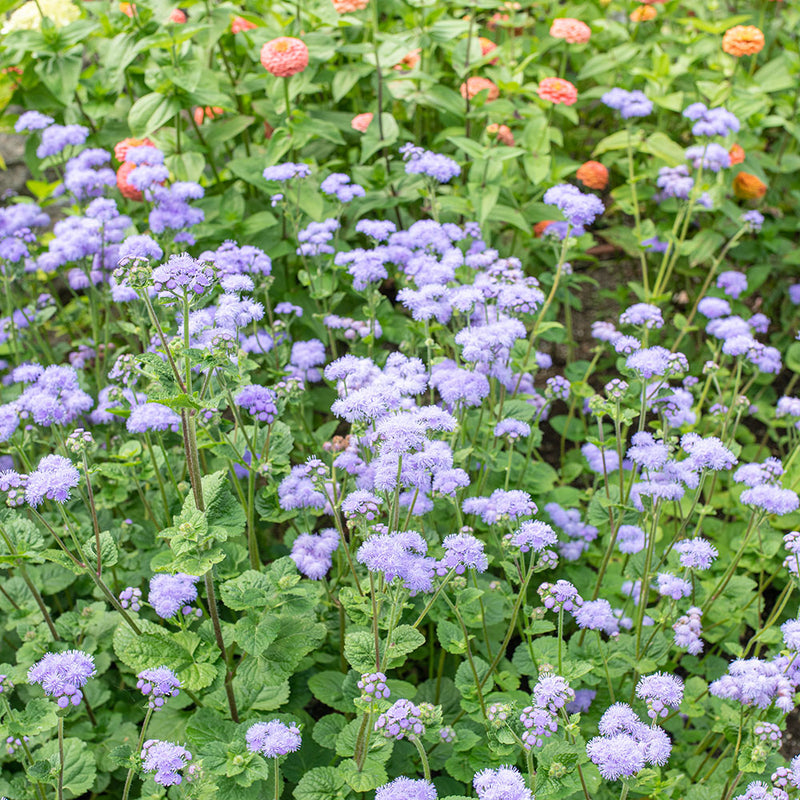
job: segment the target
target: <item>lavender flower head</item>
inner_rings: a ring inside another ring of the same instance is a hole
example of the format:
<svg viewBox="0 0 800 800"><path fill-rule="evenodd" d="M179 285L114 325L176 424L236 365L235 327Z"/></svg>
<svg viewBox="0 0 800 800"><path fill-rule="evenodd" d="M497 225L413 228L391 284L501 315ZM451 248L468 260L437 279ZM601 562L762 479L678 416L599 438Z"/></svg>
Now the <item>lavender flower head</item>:
<svg viewBox="0 0 800 800"><path fill-rule="evenodd" d="M347 495L342 501L341 506L342 511L348 520L362 518L367 521L373 521L378 515L380 506L382 502L381 498L371 492L364 490L357 490Z"/></svg>
<svg viewBox="0 0 800 800"><path fill-rule="evenodd" d="M287 725L275 719L269 722L258 722L249 727L246 734L247 748L254 753L259 753L265 757L276 758L299 750L302 741L299 729L295 723Z"/></svg>
<svg viewBox="0 0 800 800"><path fill-rule="evenodd" d="M472 781L479 800L533 800L533 793L527 788L524 778L517 768L508 764L495 769L487 768L477 773Z"/></svg>
<svg viewBox="0 0 800 800"><path fill-rule="evenodd" d="M126 587L119 595L120 604L122 608L126 609L130 608L132 611L137 612L141 609L141 603L140 603L142 595L141 589L134 587Z"/></svg>
<svg viewBox="0 0 800 800"><path fill-rule="evenodd" d="M363 673L356 686L362 691L361 700L371 704L378 701L387 699L391 696L391 692L387 684L387 678L385 674L381 672Z"/></svg>
<svg viewBox="0 0 800 800"><path fill-rule="evenodd" d="M720 107L709 110L703 103L698 102L690 105L683 111L683 116L695 122L692 128L692 133L697 136L725 136L729 133L740 131L740 124L738 118L733 114Z"/></svg>
<svg viewBox="0 0 800 800"><path fill-rule="evenodd" d="M421 779L416 780L405 777L399 777L378 788L375 795L375 800L437 800L438 795L435 786L426 780Z"/></svg>
<svg viewBox="0 0 800 800"><path fill-rule="evenodd" d="M692 539L685 539L678 542L674 548L680 555L680 562L682 566L692 569L705 570L709 569L716 558L718 553L717 549L707 540L701 537L696 537Z"/></svg>
<svg viewBox="0 0 800 800"><path fill-rule="evenodd" d="M554 205L560 209L570 224L575 227L585 227L592 224L596 218L604 212L605 208L602 202L596 195L583 193L576 187L570 184L559 184L548 189L545 193L543 199L545 204Z"/></svg>
<svg viewBox="0 0 800 800"><path fill-rule="evenodd" d="M636 696L646 701L648 712L648 716L654 720L668 715L668 708L678 709L682 701L684 690L683 682L680 678L666 673L655 673L641 678L636 687Z"/></svg>
<svg viewBox="0 0 800 800"><path fill-rule="evenodd" d="M170 619L180 611L186 616L193 611L191 605L197 598L197 589L195 585L200 578L183 573L178 573L174 575L157 574L150 580L148 601L155 611L157 615L163 619Z"/></svg>
<svg viewBox="0 0 800 800"><path fill-rule="evenodd" d="M178 255L171 255L166 263L155 268L152 273L152 278L157 292L176 292L185 291L201 295L212 285L214 272L212 267L208 264L195 259L186 253Z"/></svg>
<svg viewBox="0 0 800 800"><path fill-rule="evenodd" d="M619 111L622 119L638 118L647 116L652 112L653 104L644 93L638 90L630 91L615 87L601 97L602 103L611 109Z"/></svg>
<svg viewBox="0 0 800 800"><path fill-rule="evenodd" d="M412 736L420 736L425 733L425 727L421 719L421 709L410 701L405 699L399 699L384 713L379 716L374 725L374 731L380 731L387 738L401 739Z"/></svg>
<svg viewBox="0 0 800 800"><path fill-rule="evenodd" d="M332 555L339 546L339 535L335 528L327 528L321 530L318 534L302 533L295 539L290 556L301 573L312 580L320 580L326 575L332 565Z"/></svg>
<svg viewBox="0 0 800 800"><path fill-rule="evenodd" d="M518 438L530 436L531 430L528 423L512 418L508 418L498 422L494 429L494 437L506 436L512 441Z"/></svg>
<svg viewBox="0 0 800 800"><path fill-rule="evenodd" d="M275 393L267 387L253 384L243 387L235 397L236 405L246 410L250 415L267 424L271 425L275 418L278 410L275 401Z"/></svg>
<svg viewBox="0 0 800 800"><path fill-rule="evenodd" d="M164 707L167 698L178 696L181 685L180 681L175 673L165 666L155 668L146 669L138 673L136 686L148 699L150 709L157 710Z"/></svg>
<svg viewBox="0 0 800 800"><path fill-rule="evenodd" d="M28 683L39 683L47 695L56 698L59 708L67 708L70 704L77 707L83 698L82 688L96 673L93 656L79 650L70 650L60 653L48 653L28 670Z"/></svg>
<svg viewBox="0 0 800 800"><path fill-rule="evenodd" d="M28 475L25 493L25 499L30 505L35 507L41 504L45 498L64 504L70 497L70 490L79 484L80 474L70 460L60 455L48 455L41 459L36 470Z"/></svg>
<svg viewBox="0 0 800 800"><path fill-rule="evenodd" d="M341 203L347 203L358 197L365 197L365 191L363 187L357 184L352 184L349 176L342 173L333 173L323 180L319 188L326 194L335 196Z"/></svg>
<svg viewBox="0 0 800 800"><path fill-rule="evenodd" d="M192 758L191 753L183 747L171 742L152 739L145 741L141 754L143 771L147 773L154 773L154 782L166 787L181 784L183 777L179 773Z"/></svg>
<svg viewBox="0 0 800 800"><path fill-rule="evenodd" d="M453 570L460 575L464 573L467 568L474 569L478 572L484 572L488 567L488 559L484 552L484 543L468 532L447 535L443 542L445 553L444 557L439 561L436 568L439 575L445 575L448 571Z"/></svg>
<svg viewBox="0 0 800 800"><path fill-rule="evenodd" d="M539 552L557 543L557 535L551 526L541 521L534 520L532 521L525 521L515 533L509 536L512 545L519 548L520 552L525 553L532 549L535 552Z"/></svg>
<svg viewBox="0 0 800 800"><path fill-rule="evenodd" d="M646 303L636 303L625 310L620 317L620 323L624 324L644 326L649 329L662 327L664 322L661 310L656 306Z"/></svg>
<svg viewBox="0 0 800 800"><path fill-rule="evenodd" d="M309 165L299 163L287 162L280 164L268 167L263 171L263 178L268 181L284 182L292 179L296 177L303 178L310 176L311 172Z"/></svg>
<svg viewBox="0 0 800 800"><path fill-rule="evenodd" d="M17 133L27 132L31 132L44 129L53 124L54 119L36 110L31 110L21 114L13 127Z"/></svg>
<svg viewBox="0 0 800 800"><path fill-rule="evenodd" d="M692 655L698 655L704 650L704 645L701 638L702 630L702 612L700 608L694 606L690 607L686 615L681 616L673 626L674 636L674 642L677 647L687 650Z"/></svg>
<svg viewBox="0 0 800 800"><path fill-rule="evenodd" d="M545 740L558 730L558 718L554 713L545 708L540 708L532 706L527 706L521 711L519 719L524 729L521 738L527 750L544 745Z"/></svg>
<svg viewBox="0 0 800 800"><path fill-rule="evenodd" d="M565 580L558 580L554 585L546 581L540 585L537 590L543 604L548 610L552 610L572 612L583 604L583 600L579 594L577 588L572 584Z"/></svg>
<svg viewBox="0 0 800 800"><path fill-rule="evenodd" d="M446 156L419 148L408 145L400 149L405 161L405 170L407 174L421 174L432 178L440 183L447 183L460 174L461 168L454 160Z"/></svg>

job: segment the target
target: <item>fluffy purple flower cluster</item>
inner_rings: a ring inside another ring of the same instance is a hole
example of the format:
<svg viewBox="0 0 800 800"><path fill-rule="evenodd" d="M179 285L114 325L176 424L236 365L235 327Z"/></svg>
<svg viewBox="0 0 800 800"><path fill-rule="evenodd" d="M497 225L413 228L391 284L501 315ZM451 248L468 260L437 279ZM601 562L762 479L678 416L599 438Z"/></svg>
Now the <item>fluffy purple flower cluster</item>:
<svg viewBox="0 0 800 800"><path fill-rule="evenodd" d="M183 292L201 295L212 285L214 276L213 267L192 257L186 253L178 255L172 255L166 263L155 268L152 274L154 289L159 292L179 293Z"/></svg>
<svg viewBox="0 0 800 800"><path fill-rule="evenodd" d="M183 573L178 573L174 575L157 574L150 579L148 601L157 615L163 619L170 619L180 611L185 617L193 612L192 603L197 599L198 593L195 585L200 579L194 576ZM195 613L202 614L198 608Z"/></svg>
<svg viewBox="0 0 800 800"><path fill-rule="evenodd" d="M365 197L365 191L363 187L358 184L351 183L351 179L348 175L341 173L333 173L323 180L319 187L323 193L335 196L338 201L342 203L347 203L358 197Z"/></svg>
<svg viewBox="0 0 800 800"><path fill-rule="evenodd" d="M676 676L664 673L656 673L649 675L643 676L639 681L636 687L636 696L646 701L648 714L651 719L656 720L660 717L667 717L669 708L677 709L682 702L684 690L683 681Z"/></svg>
<svg viewBox="0 0 800 800"><path fill-rule="evenodd" d="M627 703L616 703L605 711L599 722L599 736L592 739L587 743L586 752L590 759L598 768L603 778L613 780L634 776L648 764L662 766L669 760L672 744L666 733L657 727L645 725Z"/></svg>
<svg viewBox="0 0 800 800"><path fill-rule="evenodd" d="M702 612L700 608L693 606L689 608L686 615L681 616L673 626L675 645L681 649L685 649L692 655L698 655L703 651L704 645L701 638L702 630Z"/></svg>
<svg viewBox="0 0 800 800"><path fill-rule="evenodd" d="M362 693L361 697L362 701L371 704L381 700L386 700L391 696L391 692L387 684L387 678L385 674L380 672L362 674L357 684Z"/></svg>
<svg viewBox="0 0 800 800"><path fill-rule="evenodd" d="M181 686L181 682L173 671L165 666L155 668L146 669L138 673L136 686L148 700L149 708L156 710L164 707L167 698L178 696Z"/></svg>
<svg viewBox="0 0 800 800"><path fill-rule="evenodd" d="M426 780L416 780L405 777L399 777L378 788L375 795L375 800L437 800L438 795L435 786Z"/></svg>
<svg viewBox="0 0 800 800"><path fill-rule="evenodd" d="M629 91L616 87L602 95L601 101L604 105L619 112L623 119L639 118L647 116L652 112L653 104L640 90Z"/></svg>
<svg viewBox="0 0 800 800"><path fill-rule="evenodd" d="M509 765L494 769L488 768L479 772L474 776L473 785L479 800L533 800L533 793L526 785L524 778L517 768Z"/></svg>
<svg viewBox="0 0 800 800"><path fill-rule="evenodd" d="M447 183L460 174L461 170L459 164L449 157L408 144L399 149L405 161L405 170L408 175L419 174L424 175L432 178L440 183Z"/></svg>
<svg viewBox="0 0 800 800"><path fill-rule="evenodd" d="M251 752L258 753L268 758L276 758L299 750L302 741L299 729L293 722L289 726L277 719L267 722L258 722L250 726L246 733L246 739L247 747Z"/></svg>
<svg viewBox="0 0 800 800"><path fill-rule="evenodd" d="M717 697L734 700L747 707L754 706L761 709L767 709L773 704L785 713L789 713L795 706L794 700L796 685L793 679L794 672L786 672L777 661L767 661L756 658L738 659L730 664L727 673L710 684L708 692Z"/></svg>
<svg viewBox="0 0 800 800"><path fill-rule="evenodd" d="M181 745L167 741L151 739L144 742L141 753L142 768L145 773L154 773L153 778L155 782L164 787L182 784L183 777L180 772L192 758L191 753Z"/></svg>
<svg viewBox="0 0 800 800"><path fill-rule="evenodd" d="M545 582L538 587L537 591L545 608L551 610L573 612L577 610L583 603L583 599L574 585L567 581L562 579L555 583Z"/></svg>
<svg viewBox="0 0 800 800"><path fill-rule="evenodd" d="M399 699L385 712L379 715L374 724L374 730L382 733L385 737L399 740L413 736L422 736L425 732L425 726L422 721L420 708L410 701L405 699Z"/></svg>
<svg viewBox="0 0 800 800"><path fill-rule="evenodd" d="M428 544L416 530L391 533L379 533L369 536L359 548L356 555L357 562L364 564L371 572L380 572L388 584L398 577L412 596L420 592L432 592L436 563L435 559L427 555Z"/></svg>
<svg viewBox="0 0 800 800"><path fill-rule="evenodd" d="M320 580L327 574L332 564L332 555L339 546L339 535L335 528L324 528L318 534L306 533L301 533L295 540L292 546L291 557L300 572L307 577L314 580Z"/></svg>
<svg viewBox="0 0 800 800"><path fill-rule="evenodd" d="M535 514L538 509L528 493L520 490L505 490L497 489L489 497L482 496L467 498L462 502L462 510L467 514L474 514L478 516L488 525L494 525L498 520L505 519L512 520Z"/></svg>
<svg viewBox="0 0 800 800"><path fill-rule="evenodd" d="M558 207L562 212L571 226L581 229L593 223L598 216L602 215L605 209L602 200L595 195L581 192L578 188L570 184L559 184L547 190L543 198L544 203Z"/></svg>
<svg viewBox="0 0 800 800"><path fill-rule="evenodd" d="M278 411L275 401L276 397L272 390L263 386L252 384L243 387L234 398L236 405L246 410L250 415L255 417L260 421L271 425L274 421Z"/></svg>
<svg viewBox="0 0 800 800"><path fill-rule="evenodd" d="M77 707L83 698L82 688L96 673L94 657L80 650L70 650L60 653L48 653L28 670L28 683L39 683L47 695L56 698L59 708L67 708L70 704Z"/></svg>
<svg viewBox="0 0 800 800"><path fill-rule="evenodd" d="M721 107L710 109L703 103L697 102L687 107L683 112L683 116L694 122L692 133L697 136L726 136L730 133L738 132L740 128L739 120L735 115Z"/></svg>

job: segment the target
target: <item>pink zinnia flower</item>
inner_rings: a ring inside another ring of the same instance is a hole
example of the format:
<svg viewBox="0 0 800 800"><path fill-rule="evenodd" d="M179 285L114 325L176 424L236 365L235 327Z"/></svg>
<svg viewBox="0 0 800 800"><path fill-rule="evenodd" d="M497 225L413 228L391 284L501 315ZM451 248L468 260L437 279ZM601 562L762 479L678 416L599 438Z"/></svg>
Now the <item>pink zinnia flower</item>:
<svg viewBox="0 0 800 800"><path fill-rule="evenodd" d="M368 0L332 0L334 8L339 14L352 13L366 8L368 4Z"/></svg>
<svg viewBox="0 0 800 800"><path fill-rule="evenodd" d="M577 89L571 82L555 77L549 77L542 80L539 85L537 92L540 97L555 104L573 105L577 99Z"/></svg>
<svg viewBox="0 0 800 800"><path fill-rule="evenodd" d="M489 79L478 76L474 76L469 78L461 85L460 90L462 97L472 99L482 91L488 90L488 96L485 102L491 102L495 100L499 97L499 88Z"/></svg>
<svg viewBox="0 0 800 800"><path fill-rule="evenodd" d="M571 18L558 18L553 21L549 34L555 38L563 39L570 43L583 43L588 42L591 36L591 30L587 24L577 19Z"/></svg>
<svg viewBox="0 0 800 800"><path fill-rule="evenodd" d="M309 63L309 52L307 47L301 40L291 37L279 37L266 43L262 48L260 58L263 67L272 74L278 77L288 77L303 71Z"/></svg>
<svg viewBox="0 0 800 800"><path fill-rule="evenodd" d="M236 16L232 21L231 28L232 33L236 34L237 33L256 28L256 24L240 16Z"/></svg>
<svg viewBox="0 0 800 800"><path fill-rule="evenodd" d="M175 8L170 14L169 19L170 22L179 24L183 24L187 22L187 16L185 12L179 8Z"/></svg>
<svg viewBox="0 0 800 800"><path fill-rule="evenodd" d="M364 133L366 132L373 119L374 115L372 112L366 112L356 115L351 121L351 127L355 130Z"/></svg>

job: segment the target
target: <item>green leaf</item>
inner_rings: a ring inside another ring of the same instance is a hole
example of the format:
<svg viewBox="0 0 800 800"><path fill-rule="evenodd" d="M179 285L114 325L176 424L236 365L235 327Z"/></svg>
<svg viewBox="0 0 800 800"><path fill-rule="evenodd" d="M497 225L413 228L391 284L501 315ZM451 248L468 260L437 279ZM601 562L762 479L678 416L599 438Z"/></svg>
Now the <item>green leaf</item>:
<svg viewBox="0 0 800 800"><path fill-rule="evenodd" d="M154 132L177 114L180 110L180 105L176 98L153 92L141 97L134 103L128 114L128 124L134 137L140 138Z"/></svg>
<svg viewBox="0 0 800 800"><path fill-rule="evenodd" d="M341 762L337 769L341 778L356 792L372 792L389 780L385 769L382 765L367 758L360 772L354 759L347 759Z"/></svg>
<svg viewBox="0 0 800 800"><path fill-rule="evenodd" d="M156 664L166 666L176 672L183 686L191 691L198 691L210 685L216 677L216 669L213 664L219 659L219 651L209 642L203 642L197 634L187 631L173 633L149 621L139 619L138 624L142 632L138 636L126 625L118 626L113 637L113 646L118 658L135 673L139 672Z"/></svg>
<svg viewBox="0 0 800 800"><path fill-rule="evenodd" d="M115 542L111 534L107 531L101 531L100 536L101 559L103 567L111 567L118 563L118 550ZM96 565L97 557L95 536L91 535L83 544L83 552L86 558Z"/></svg>
<svg viewBox="0 0 800 800"><path fill-rule="evenodd" d="M449 653L460 654L466 652L466 644L461 627L447 620L440 620L437 625L437 637L443 649Z"/></svg>
<svg viewBox="0 0 800 800"><path fill-rule="evenodd" d="M186 734L193 747L200 749L211 742L221 740L231 740L235 734L236 725L214 710L205 707L197 710L191 717L186 726Z"/></svg>
<svg viewBox="0 0 800 800"><path fill-rule="evenodd" d="M222 584L220 588L220 598L227 607L235 611L242 611L254 608L261 608L265 606L274 587L266 573L247 570L237 577Z"/></svg>
<svg viewBox="0 0 800 800"><path fill-rule="evenodd" d="M35 698L28 701L26 705L22 710L15 712L13 719L8 721L8 732L15 736L32 736L47 731L55 729L57 725L57 717L53 701L40 698Z"/></svg>
<svg viewBox="0 0 800 800"><path fill-rule="evenodd" d="M237 115L220 120L213 120L205 129L204 137L209 146L214 146L218 144L222 144L236 137L256 121L254 116Z"/></svg>
<svg viewBox="0 0 800 800"><path fill-rule="evenodd" d="M314 725L312 735L315 742L328 749L335 750L337 738L347 724L346 718L340 714L330 714L323 717Z"/></svg>
<svg viewBox="0 0 800 800"><path fill-rule="evenodd" d="M373 119L367 130L363 135L361 141L362 148L361 155L361 163L364 163L373 155L384 147L389 148L396 143L399 136L399 127L395 119L391 114L385 112L381 114L380 122L383 128L383 140L380 136L380 127L377 119Z"/></svg>
<svg viewBox="0 0 800 800"><path fill-rule="evenodd" d="M238 619L234 627L236 640L245 652L255 655L261 655L275 640L279 632L279 624L276 618L270 617L260 620L256 614L248 614Z"/></svg>
<svg viewBox="0 0 800 800"><path fill-rule="evenodd" d="M340 770L333 767L323 766L314 768L304 773L294 790L293 795L296 800L333 800L341 795L341 791L345 783L345 779Z"/></svg>
<svg viewBox="0 0 800 800"><path fill-rule="evenodd" d="M319 701L339 711L348 712L353 712L353 703L351 699L345 697L343 690L343 684L345 676L342 672L329 670L315 672L308 680L308 686L315 698Z"/></svg>
<svg viewBox="0 0 800 800"><path fill-rule="evenodd" d="M641 151L646 152L660 159L670 166L676 166L685 162L684 148L675 142L663 132L658 131L650 135L644 143L639 148Z"/></svg>
<svg viewBox="0 0 800 800"><path fill-rule="evenodd" d="M353 668L360 673L365 673L375 668L376 661L375 646L373 635L365 631L353 631L345 635L344 655Z"/></svg>
<svg viewBox="0 0 800 800"><path fill-rule="evenodd" d="M86 743L76 738L69 737L64 740L64 763L63 786L66 798L77 797L87 792L94 782L96 775L95 761ZM47 781L57 786L58 778L59 754L59 746L57 741L52 740L45 743L36 755L42 757L53 767Z"/></svg>

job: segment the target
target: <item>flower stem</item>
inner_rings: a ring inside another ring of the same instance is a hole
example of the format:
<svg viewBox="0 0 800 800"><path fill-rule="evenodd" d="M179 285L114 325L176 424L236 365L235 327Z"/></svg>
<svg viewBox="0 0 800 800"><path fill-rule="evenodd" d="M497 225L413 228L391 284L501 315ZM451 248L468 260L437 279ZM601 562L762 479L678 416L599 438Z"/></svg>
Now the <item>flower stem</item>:
<svg viewBox="0 0 800 800"><path fill-rule="evenodd" d="M58 800L63 800L64 757L64 741L63 720L63 716L58 716L58 739L59 761L59 767L57 791L57 796Z"/></svg>
<svg viewBox="0 0 800 800"><path fill-rule="evenodd" d="M411 735L409 738L415 746L419 754L421 761L425 780L429 782L431 781L431 774L428 759L424 748L417 735Z"/></svg>
<svg viewBox="0 0 800 800"><path fill-rule="evenodd" d="M153 709L149 707L143 722L138 742L136 753L137 757L141 752L143 745L145 735L152 713ZM127 800L132 782L134 771L132 766L128 771L121 800Z"/></svg>

